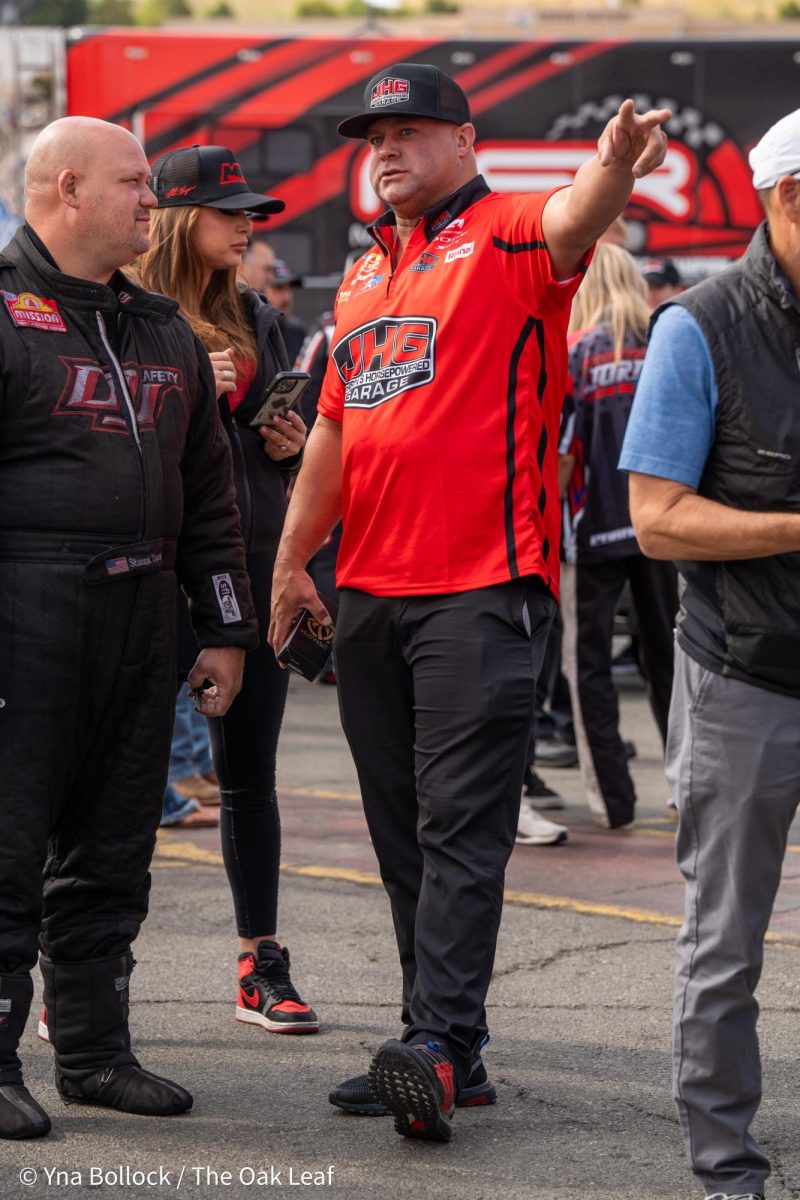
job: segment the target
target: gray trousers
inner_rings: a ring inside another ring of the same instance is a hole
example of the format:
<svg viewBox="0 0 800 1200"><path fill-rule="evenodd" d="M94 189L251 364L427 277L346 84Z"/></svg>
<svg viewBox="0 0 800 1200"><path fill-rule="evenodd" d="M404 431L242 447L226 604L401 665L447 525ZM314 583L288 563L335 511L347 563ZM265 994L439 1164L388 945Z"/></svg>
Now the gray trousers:
<svg viewBox="0 0 800 1200"><path fill-rule="evenodd" d="M789 828L800 798L800 701L707 671L677 647L667 749L667 776L679 814L677 859L686 883L684 925L678 937L674 1026L674 1092L686 1147L693 1170L709 1192L761 1193L770 1170L769 1160L748 1130L761 1100L761 1071L756 1026L759 1009L754 995L762 969L764 939L779 883Z"/></svg>

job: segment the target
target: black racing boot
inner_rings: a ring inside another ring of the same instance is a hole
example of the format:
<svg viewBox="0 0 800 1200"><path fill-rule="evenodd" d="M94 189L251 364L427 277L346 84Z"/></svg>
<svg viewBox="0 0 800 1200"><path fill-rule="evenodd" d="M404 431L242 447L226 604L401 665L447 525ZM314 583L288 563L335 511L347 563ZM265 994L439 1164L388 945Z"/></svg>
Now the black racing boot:
<svg viewBox="0 0 800 1200"><path fill-rule="evenodd" d="M23 1082L17 1048L28 1017L33 993L33 981L28 973L21 975L0 975L0 1138L13 1139L31 1138L46 1135L51 1129L51 1120L29 1093Z"/></svg>
<svg viewBox="0 0 800 1200"><path fill-rule="evenodd" d="M141 1115L166 1116L189 1111L193 1102L190 1093L178 1085L143 1069L131 1051L128 1022L129 1008L129 977L134 964L131 954L111 958L67 963L57 962L41 957L40 964L44 980L48 1030L55 1050L57 1089L64 1102L101 1106Z"/></svg>

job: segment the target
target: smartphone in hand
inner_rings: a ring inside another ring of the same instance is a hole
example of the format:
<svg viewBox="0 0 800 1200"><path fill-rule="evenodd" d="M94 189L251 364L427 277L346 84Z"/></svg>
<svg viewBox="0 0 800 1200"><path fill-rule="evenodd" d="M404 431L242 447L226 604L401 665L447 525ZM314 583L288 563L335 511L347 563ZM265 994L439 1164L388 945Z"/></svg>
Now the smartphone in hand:
<svg viewBox="0 0 800 1200"><path fill-rule="evenodd" d="M310 381L310 374L302 371L285 371L277 374L270 383L257 413L248 421L253 428L271 424L273 417L284 417L296 405Z"/></svg>

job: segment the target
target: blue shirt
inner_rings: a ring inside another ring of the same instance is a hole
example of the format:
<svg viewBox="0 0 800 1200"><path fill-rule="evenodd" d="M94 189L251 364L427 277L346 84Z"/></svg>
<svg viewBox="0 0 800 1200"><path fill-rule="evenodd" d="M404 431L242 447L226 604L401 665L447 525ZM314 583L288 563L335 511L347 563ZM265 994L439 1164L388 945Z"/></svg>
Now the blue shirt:
<svg viewBox="0 0 800 1200"><path fill-rule="evenodd" d="M697 489L713 442L718 398L716 379L707 343L695 318L680 305L670 305L655 323L636 392L619 462L620 469L668 479Z"/></svg>

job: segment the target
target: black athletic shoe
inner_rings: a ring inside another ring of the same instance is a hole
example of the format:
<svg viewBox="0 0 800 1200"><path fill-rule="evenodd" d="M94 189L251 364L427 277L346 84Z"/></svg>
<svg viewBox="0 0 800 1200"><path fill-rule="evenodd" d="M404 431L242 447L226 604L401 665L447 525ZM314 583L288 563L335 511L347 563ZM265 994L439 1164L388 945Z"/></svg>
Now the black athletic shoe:
<svg viewBox="0 0 800 1200"><path fill-rule="evenodd" d="M316 1033L319 1028L319 1021L312 1008L302 1000L291 981L289 951L274 941L264 940L258 943L257 957L250 951L240 954L238 959L239 985L236 1013L236 1019L245 1023L255 1024L271 1032L294 1034Z"/></svg>
<svg viewBox="0 0 800 1200"><path fill-rule="evenodd" d="M550 788L532 767L527 767L524 776L524 786L523 795L532 799L535 808L543 810L559 810L565 808L565 803L562 797L557 792Z"/></svg>
<svg viewBox="0 0 800 1200"><path fill-rule="evenodd" d="M411 1045L392 1039L384 1043L373 1059L369 1069L369 1085L372 1092L394 1115L396 1131L406 1137L446 1142L452 1137L451 1121L455 1108L456 1090L453 1064L442 1052L438 1042Z"/></svg>
<svg viewBox="0 0 800 1200"><path fill-rule="evenodd" d="M387 1106L379 1101L370 1089L368 1075L364 1074L345 1081L333 1088L329 1094L329 1102L343 1111L352 1115L374 1117L390 1115L391 1111ZM474 1064L467 1084L460 1094L456 1102L456 1107L476 1107L496 1104L497 1094L494 1085L489 1081L483 1061L479 1058Z"/></svg>
<svg viewBox="0 0 800 1200"><path fill-rule="evenodd" d="M192 1107L193 1101L191 1094L179 1085L145 1070L137 1064L128 1064L117 1067L109 1067L79 1083L63 1078L56 1069L56 1087L64 1103L101 1106L132 1114L156 1116L169 1116L184 1113Z"/></svg>
<svg viewBox="0 0 800 1200"><path fill-rule="evenodd" d="M51 1129L51 1122L48 1116L22 1083L0 1084L0 1138L9 1139L23 1139L39 1137L48 1134Z"/></svg>

